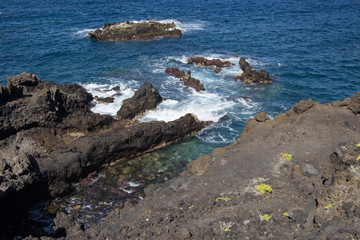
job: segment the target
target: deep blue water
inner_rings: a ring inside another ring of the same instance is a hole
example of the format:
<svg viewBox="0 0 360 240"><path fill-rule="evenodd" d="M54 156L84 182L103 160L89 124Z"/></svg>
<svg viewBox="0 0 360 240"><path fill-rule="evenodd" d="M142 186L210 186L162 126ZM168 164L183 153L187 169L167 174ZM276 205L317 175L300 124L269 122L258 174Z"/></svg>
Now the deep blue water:
<svg viewBox="0 0 360 240"><path fill-rule="evenodd" d="M137 167L139 172L158 172L175 171L178 161L191 161L200 155L211 152L213 148L229 144L238 138L248 118L263 110L271 117L287 110L299 100L310 98L324 103L351 97L359 90L360 76L360 0L267 0L247 1L213 0L155 1L102 1L80 0L76 1L44 0L31 1L19 0L0 0L0 84L6 84L6 76L27 72L34 73L44 81L60 83L80 83L95 95L104 96L111 93L102 91L120 84L123 94L113 105L98 104L93 111L115 115L125 97L130 97L144 82L151 82L167 100L154 111L143 117L142 121L159 120L173 120L188 112L194 113L202 120L216 121L225 114L231 119L213 125L192 138L145 157L144 163ZM143 41L118 43L108 43L93 41L86 37L86 33L109 22L127 21L156 20L176 23L184 31L181 39L161 39L147 42ZM236 81L232 78L241 72L235 54L245 57L257 69L267 70L275 81L270 85L249 85ZM204 83L206 91L200 94L184 86L177 80L164 74L165 67L178 67L182 70L191 70L193 76ZM186 64L186 58L193 56L215 57L229 60L236 64L217 75L212 70ZM249 102L244 102L243 97L250 98Z"/></svg>
<svg viewBox="0 0 360 240"><path fill-rule="evenodd" d="M6 76L19 74L24 71L37 74L42 80L60 83L80 83L95 94L99 95L104 94L96 90L109 88L114 85L130 87L131 91L125 92L123 98L128 97L145 82L152 82L164 97L177 102L170 102L159 107L165 110L153 113L147 120L172 120L187 112L191 112L198 115L200 119L215 121L225 114L231 117L231 123L213 127L217 132L205 131L209 135L203 134L202 140L208 143L228 144L237 138L248 117L252 116L257 112L264 111L273 116L288 109L296 102L310 97L321 102L329 102L351 96L359 90L358 83L360 75L360 1L337 1L288 1L275 0L245 1L118 1L34 1L12 0L0 2L0 84L6 84ZM151 20L174 21L185 31L181 39L164 39L146 42L106 43L93 41L86 37L86 33L108 22L118 22L127 20ZM240 73L238 65L216 76L211 70L188 65L185 61L187 57L196 56L228 58L237 64L238 59L232 58L235 54L246 57L256 68L268 70L275 80L274 84L267 86L249 86L230 79ZM180 67L180 69L189 70L205 85L207 92L202 95L197 95L163 72L166 67ZM114 114L121 105L121 99L114 105L97 105L95 112ZM242 102L241 97L251 98L251 103Z"/></svg>

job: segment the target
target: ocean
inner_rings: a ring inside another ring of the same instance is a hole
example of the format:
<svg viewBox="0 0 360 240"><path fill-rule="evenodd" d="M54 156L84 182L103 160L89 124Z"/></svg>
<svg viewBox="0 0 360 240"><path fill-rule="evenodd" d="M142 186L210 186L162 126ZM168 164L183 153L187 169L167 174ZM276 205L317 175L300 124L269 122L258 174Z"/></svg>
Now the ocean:
<svg viewBox="0 0 360 240"><path fill-rule="evenodd" d="M123 100L129 97L146 82L151 82L165 100L156 110L148 112L140 121L171 121L191 112L201 120L215 123L193 137L106 170L95 179L94 188L102 188L120 176L130 182L125 190L135 198L137 188L151 183L164 181L176 175L186 167L186 163L211 152L214 148L229 145L239 137L248 118L264 110L271 118L285 112L295 103L308 98L324 103L351 97L359 90L360 76L360 1L356 0L285 0L238 1L224 0L145 1L49 0L26 1L22 0L0 0L0 84L6 85L6 77L25 72L34 73L44 81L59 83L79 83L96 97L107 97L116 93L110 90L115 86L120 86L121 96L116 96L115 103L105 104L97 103L92 110L98 113L115 116ZM164 22L174 22L184 32L180 39L158 39L151 41L117 42L100 42L87 38L87 33L108 23L126 21L142 21L153 20ZM241 73L236 55L243 57L258 70L267 70L275 81L271 85L248 84L234 80L235 76ZM205 91L199 93L185 86L178 80L164 73L166 67L178 67L182 70L191 72L205 87ZM195 56L230 60L235 65L224 69L216 75L212 69L187 64L187 58ZM95 209L96 207L88 204L90 197L85 201L84 194L63 200L68 203L68 209L75 205ZM108 210L100 209L98 219L117 204L114 195L102 200Z"/></svg>

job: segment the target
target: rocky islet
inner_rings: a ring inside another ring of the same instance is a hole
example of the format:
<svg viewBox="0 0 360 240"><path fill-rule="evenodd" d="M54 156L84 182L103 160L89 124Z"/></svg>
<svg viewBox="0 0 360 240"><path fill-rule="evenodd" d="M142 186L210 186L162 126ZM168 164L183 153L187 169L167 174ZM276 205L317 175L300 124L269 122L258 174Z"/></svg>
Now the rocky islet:
<svg viewBox="0 0 360 240"><path fill-rule="evenodd" d="M121 41L144 40L151 40L162 37L165 38L180 38L182 34L181 30L173 23L161 23L156 21L138 22L133 22L125 21L127 22L113 23L106 23L103 27L90 32L88 34L89 37L101 41Z"/></svg>

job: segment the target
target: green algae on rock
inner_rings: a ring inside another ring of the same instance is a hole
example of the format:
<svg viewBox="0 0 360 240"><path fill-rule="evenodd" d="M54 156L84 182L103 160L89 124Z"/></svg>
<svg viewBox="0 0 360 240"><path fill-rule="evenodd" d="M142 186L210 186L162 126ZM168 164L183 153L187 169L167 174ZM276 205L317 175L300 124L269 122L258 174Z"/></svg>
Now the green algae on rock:
<svg viewBox="0 0 360 240"><path fill-rule="evenodd" d="M133 22L125 21L127 22L113 23L106 23L103 27L87 33L90 38L94 38L100 41L120 41L143 40L152 40L156 38L165 37L180 38L182 33L180 29L173 23L162 23L154 21L140 22Z"/></svg>

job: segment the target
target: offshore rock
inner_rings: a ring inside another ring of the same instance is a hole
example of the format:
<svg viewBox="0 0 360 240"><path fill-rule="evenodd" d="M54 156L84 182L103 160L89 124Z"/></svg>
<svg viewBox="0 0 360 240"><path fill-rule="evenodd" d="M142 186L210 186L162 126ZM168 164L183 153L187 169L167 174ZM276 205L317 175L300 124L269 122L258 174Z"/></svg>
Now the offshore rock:
<svg viewBox="0 0 360 240"><path fill-rule="evenodd" d="M89 103L92 99L92 95L88 93L80 85L60 85L42 81L34 75L23 73L17 76L7 78L8 82L7 88L0 86L1 91L0 120L0 213L0 233L5 234L12 232L17 232L16 226L20 226L11 221L10 216L17 216L26 205L25 203L33 201L41 197L61 195L67 191L73 183L113 161L131 158L145 152L153 150L180 140L200 130L210 123L197 120L195 116L189 114L171 122L142 122L126 120L115 120L110 116L98 114L91 112ZM145 84L144 91L139 91L140 96L143 92L146 97L150 91L153 95L154 103L159 101L160 97L150 84ZM152 102L151 98L146 98L145 101Z"/></svg>
<svg viewBox="0 0 360 240"><path fill-rule="evenodd" d="M229 61L218 59L207 59L203 57L192 57L187 60L189 64L195 64L199 66L213 67L214 65L216 68L214 70L215 73L219 73L223 67L228 67L232 65L234 65Z"/></svg>
<svg viewBox="0 0 360 240"><path fill-rule="evenodd" d="M155 109L158 103L160 103L163 99L160 95L157 89L156 89L149 83L145 83L140 89L135 92L134 96L128 99L124 100L120 109L117 113L117 117L121 119L132 119L144 113L148 110Z"/></svg>
<svg viewBox="0 0 360 240"><path fill-rule="evenodd" d="M244 81L250 84L255 83L272 83L272 80L268 72L264 70L256 71L257 70L252 70L253 67L246 61L244 57L241 57L239 61L240 68L242 69L243 73L237 76L236 79L239 80Z"/></svg>
<svg viewBox="0 0 360 240"><path fill-rule="evenodd" d="M137 23L131 22L109 23L105 24L102 28L97 29L94 31L88 33L88 37L96 39L100 41L119 41L142 40L151 40L157 38L164 37L181 38L181 30L177 29L175 23L162 23L154 21L149 21L147 22L143 22Z"/></svg>
<svg viewBox="0 0 360 240"><path fill-rule="evenodd" d="M189 64L196 64L196 65L209 67L214 66L219 68L226 67L233 65L230 61L223 60L219 59L207 59L203 57L190 57L192 58L188 58L188 60L187 60Z"/></svg>
<svg viewBox="0 0 360 240"><path fill-rule="evenodd" d="M205 90L204 85L200 83L200 81L196 79L191 77L191 73L189 70L186 74L184 71L181 71L177 68L166 68L165 73L167 73L174 76L175 78L179 78L184 84L185 85L193 88L197 91L203 91Z"/></svg>

